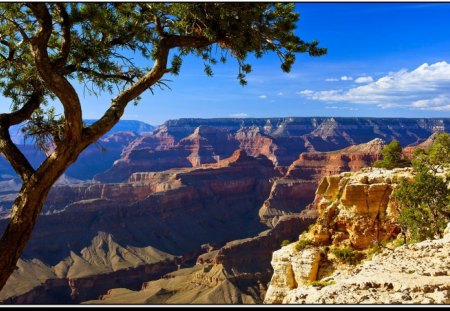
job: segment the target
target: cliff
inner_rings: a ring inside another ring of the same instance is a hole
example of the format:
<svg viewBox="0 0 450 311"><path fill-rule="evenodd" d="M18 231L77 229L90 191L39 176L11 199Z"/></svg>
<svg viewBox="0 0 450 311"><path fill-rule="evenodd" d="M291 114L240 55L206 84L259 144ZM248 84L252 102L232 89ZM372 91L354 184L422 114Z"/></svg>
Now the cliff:
<svg viewBox="0 0 450 311"><path fill-rule="evenodd" d="M53 187L47 203L45 214L41 215L22 259L42 263L37 265L49 267L46 271L59 268L70 272L76 270L82 274L74 274L43 274L38 284L33 282L29 287L17 286L17 281L27 283L33 264L17 272L16 283L10 280L2 292L14 294L14 301L29 301L44 289L48 291L54 287L67 289L67 283L74 284L74 291L85 293L81 295L63 295L65 303L98 298L98 291L103 290L100 294L113 287L123 287L124 282L110 281L126 275L128 287L134 289L143 282L138 272L149 263L144 260L133 265L133 271L119 263L108 264L108 253L115 258L117 251L103 251L106 242L95 242L99 232L112 237L117 245L114 249L143 248L151 247L163 253L186 257L181 261L189 261L201 252L201 245L208 243L221 245L228 241L256 235L264 229L259 220L258 210L270 191L271 181L277 174L271 161L264 157L251 157L239 149L229 159L225 159L216 164L187 169L177 169L156 173L135 173L126 183L105 185L94 183ZM0 220L0 231L6 226L6 220ZM89 249L93 242L97 246L95 254Z"/></svg>
<svg viewBox="0 0 450 311"><path fill-rule="evenodd" d="M382 139L387 142L397 138L403 146L418 143L427 138L434 132L450 130L450 119L408 119L374 118L269 118L267 119L181 119L168 121L156 129L153 133L135 141L127 147L122 156L110 169L95 176L96 180L103 182L117 182L127 180L132 173L142 171L160 171L172 168L193 167L209 163L215 163L219 160L230 156L235 149L240 148L253 156L264 155L273 162L275 166L288 166L297 159L299 154L303 152L322 152L339 150L354 145L365 143L376 138Z"/></svg>
<svg viewBox="0 0 450 311"><path fill-rule="evenodd" d="M304 209L308 204L312 203L318 184L323 177L349 171L357 171L362 168L372 166L375 161L381 158L381 153L385 143L382 139L376 138L366 143L352 146L337 151L325 152L304 152L300 154L299 158L290 165L287 170L285 176L276 180L273 185L269 196L260 209L259 214L263 222L269 226L273 226L276 222L279 216L294 213L298 213Z"/></svg>
<svg viewBox="0 0 450 311"><path fill-rule="evenodd" d="M100 232L92 240L90 244L78 252L71 251L67 257L53 265L45 263L38 259L19 260L17 270L12 274L5 287L0 293L0 301L10 304L45 303L76 303L91 298L97 297L110 288L115 286L135 288L136 284L158 277L176 268L176 258L152 247L146 247L142 248L129 246L124 247L118 244L110 234Z"/></svg>
<svg viewBox="0 0 450 311"><path fill-rule="evenodd" d="M395 238L400 230L396 221L398 214L394 204L390 199L390 195L398 180L412 177L410 168L389 170L366 168L354 173L348 172L330 176L324 177L317 190L314 205L318 214L316 222L307 232L301 235L298 242L289 245L273 253L272 264L274 272L264 303L281 303L293 290L310 285L314 281L321 280L339 267L343 258L350 261L357 261L364 257L365 253L360 251L366 250L382 242Z"/></svg>

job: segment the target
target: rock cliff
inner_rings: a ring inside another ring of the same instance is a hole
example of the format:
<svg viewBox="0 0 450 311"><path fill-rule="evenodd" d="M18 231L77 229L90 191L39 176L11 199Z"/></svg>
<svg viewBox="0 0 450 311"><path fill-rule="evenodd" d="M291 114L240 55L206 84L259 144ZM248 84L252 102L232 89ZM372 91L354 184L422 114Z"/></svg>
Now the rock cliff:
<svg viewBox="0 0 450 311"><path fill-rule="evenodd" d="M261 219L269 226L273 226L276 222L279 216L287 214L298 213L302 211L308 204L312 203L319 182L325 176L336 174L349 171L357 171L362 168L372 166L375 161L381 158L381 153L385 143L382 139L377 138L366 143L352 146L337 151L325 152L304 152L300 154L299 158L290 165L285 176L276 180L273 185L269 197L264 203L259 212Z"/></svg>
<svg viewBox="0 0 450 311"><path fill-rule="evenodd" d="M268 119L183 119L167 121L151 134L137 140L131 144L109 170L95 176L96 180L103 182L118 182L127 180L132 173L142 171L159 171L171 168L189 167L209 163L214 163L221 159L229 157L236 148L244 150L250 155L254 156L263 155L270 159L276 166L287 166L297 159L300 153L317 151L321 152L337 150L353 145L361 144L376 138L389 142L394 139L399 140L403 146L411 144L416 144L427 138L433 133L450 129L450 119L402 119L380 118L270 118ZM352 161L355 166L358 161ZM345 159L341 159L344 165Z"/></svg>
<svg viewBox="0 0 450 311"><path fill-rule="evenodd" d="M411 178L412 173L410 168L389 170L366 168L354 173L348 172L324 177L317 190L314 205L318 213L318 217L314 225L305 233L301 235L299 241L291 244L274 253L272 260L274 272L264 303L281 303L290 292L298 288L302 288L309 285L313 282L322 279L340 266L342 260L357 261L365 256L361 251L396 237L400 229L396 221L398 214L394 204L390 199L390 195L399 180L403 178Z"/></svg>
<svg viewBox="0 0 450 311"><path fill-rule="evenodd" d="M140 291L135 291L116 288L111 290L98 300L87 301L88 304L135 303L149 303L162 304L166 303L189 304L201 303L218 304L237 304L262 303L272 272L270 262L272 251L277 250L284 239L295 239L299 232L304 231L315 219L310 217L285 216L280 219L275 228L264 231L255 237L237 240L227 243L223 246L216 249L212 244L203 245L207 252L198 256L195 267L183 268L165 275L158 280L144 283Z"/></svg>

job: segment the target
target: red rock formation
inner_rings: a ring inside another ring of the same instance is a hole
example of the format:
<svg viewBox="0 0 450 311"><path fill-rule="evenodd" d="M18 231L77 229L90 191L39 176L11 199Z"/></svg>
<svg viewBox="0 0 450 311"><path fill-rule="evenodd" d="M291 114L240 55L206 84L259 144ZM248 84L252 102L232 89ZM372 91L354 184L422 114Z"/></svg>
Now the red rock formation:
<svg viewBox="0 0 450 311"><path fill-rule="evenodd" d="M364 167L370 166L381 157L381 152L385 143L380 139L375 139L367 143L348 147L341 150L329 152L305 152L300 154L299 159L292 163L284 177L275 181L268 199L264 203L259 212L262 221L268 225L273 226L280 215L298 213L304 209L308 204L312 203L318 183L325 176L335 174L347 171L356 171Z"/></svg>
<svg viewBox="0 0 450 311"><path fill-rule="evenodd" d="M448 119L381 119L359 118L272 118L270 119L184 119L168 121L160 127L151 135L133 142L125 151L121 159L109 170L96 176L96 180L104 182L118 182L126 180L132 173L142 171L157 171L166 170L171 168L192 167L207 163L214 163L221 159L228 157L237 147L254 156L263 155L270 159L276 166L286 166L291 164L301 152L323 152L337 150L353 145L364 143L372 139L381 138L388 142L396 138L403 145L417 143L437 131L447 130L450 128ZM335 159L345 164L346 159Z"/></svg>

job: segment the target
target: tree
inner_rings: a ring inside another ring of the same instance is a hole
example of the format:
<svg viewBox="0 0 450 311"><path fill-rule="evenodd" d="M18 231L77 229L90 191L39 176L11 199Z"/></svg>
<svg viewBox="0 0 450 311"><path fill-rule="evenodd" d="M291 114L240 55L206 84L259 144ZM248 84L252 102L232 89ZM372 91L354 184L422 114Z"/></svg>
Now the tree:
<svg viewBox="0 0 450 311"><path fill-rule="evenodd" d="M450 191L449 187L450 173L448 170L450 163L450 135L446 133L437 135L432 145L428 148L424 150L418 149L414 152L413 162L412 160L415 175L412 181L401 180L398 188L394 191L393 197L400 207L400 214L399 221L405 241L408 232L411 241L420 241L437 237L441 237L446 225L450 220Z"/></svg>
<svg viewBox="0 0 450 311"><path fill-rule="evenodd" d="M382 151L382 160L379 160L374 163L374 167L389 169L400 167L405 167L409 165L409 162L403 159L402 154L402 148L400 144L397 140L393 140L392 142L384 147Z"/></svg>
<svg viewBox="0 0 450 311"><path fill-rule="evenodd" d="M305 42L294 34L299 15L294 12L294 5L285 3L40 3L6 3L0 5L0 88L4 97L11 99L11 112L0 114L0 151L22 179L22 187L12 207L10 221L0 241L0 291L16 267L16 263L28 241L50 189L55 182L84 149L110 130L119 120L129 102L137 102L144 91L166 86L165 74L178 75L184 56L193 55L203 58L205 74L212 76L212 65L232 59L237 61L238 73L237 77L242 85L246 84L246 74L251 73L251 65L245 61L250 53L258 58L269 52L274 52L280 58L282 71L289 72L295 60L295 53L307 53L311 56L321 56L327 51L319 46L317 41ZM89 126L83 125L81 101L73 85L76 80L91 94L108 93L111 97L110 106L99 120ZM26 134L49 155L39 167L34 168L10 138L9 127L23 123ZM63 106L63 116L57 116L53 107L55 102ZM147 61L146 66L134 61L134 53Z"/></svg>

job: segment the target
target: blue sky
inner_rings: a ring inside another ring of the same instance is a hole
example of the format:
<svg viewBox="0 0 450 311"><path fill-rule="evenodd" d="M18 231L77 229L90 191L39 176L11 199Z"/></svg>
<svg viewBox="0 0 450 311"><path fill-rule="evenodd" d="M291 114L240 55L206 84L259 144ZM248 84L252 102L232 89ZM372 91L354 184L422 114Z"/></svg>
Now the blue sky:
<svg viewBox="0 0 450 311"><path fill-rule="evenodd" d="M205 76L201 61L192 57L185 59L179 77L167 76L171 90L155 90L155 95L146 92L138 106L129 105L123 118L139 120L155 125L162 124L165 120L186 117L214 118L222 117L333 116L408 117L450 117L450 3L296 3L296 9L301 15L296 34L305 40L319 39L321 46L328 48L328 54L318 58L300 55L290 74L282 73L276 55L266 55L263 59L251 60L253 71L248 77L248 85L242 88L237 81L237 64L231 60L226 64L214 66L214 78ZM98 118L108 105L108 97L92 98L82 96L84 119Z"/></svg>

